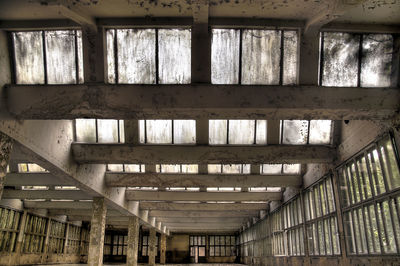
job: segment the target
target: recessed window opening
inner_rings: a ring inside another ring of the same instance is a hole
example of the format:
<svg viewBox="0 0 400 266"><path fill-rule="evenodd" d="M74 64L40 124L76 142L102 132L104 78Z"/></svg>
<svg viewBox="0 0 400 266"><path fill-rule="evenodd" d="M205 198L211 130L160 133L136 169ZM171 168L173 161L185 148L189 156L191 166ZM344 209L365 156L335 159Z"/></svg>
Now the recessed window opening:
<svg viewBox="0 0 400 266"><path fill-rule="evenodd" d="M19 163L18 166L18 172L21 173L33 173L48 172L48 171L37 164L33 163Z"/></svg>
<svg viewBox="0 0 400 266"><path fill-rule="evenodd" d="M281 131L280 135L282 144L292 144L294 145L311 144L315 145L320 144L331 144L331 137L333 128L331 120L281 120L280 124L281 126Z"/></svg>
<svg viewBox="0 0 400 266"><path fill-rule="evenodd" d="M250 174L250 164L208 164L208 173L211 174Z"/></svg>
<svg viewBox="0 0 400 266"><path fill-rule="evenodd" d="M260 170L261 174L269 175L278 174L300 174L301 168L301 164L262 164Z"/></svg>
<svg viewBox="0 0 400 266"><path fill-rule="evenodd" d="M76 119L75 124L76 140L77 142L96 143L125 143L124 120L102 119Z"/></svg>
<svg viewBox="0 0 400 266"><path fill-rule="evenodd" d="M265 145L267 137L267 120L209 120L209 144L212 145L230 144L245 145Z"/></svg>
<svg viewBox="0 0 400 266"><path fill-rule="evenodd" d="M83 83L83 63L82 40L82 34L80 30L58 30L56 31L44 31L12 32L12 38L14 49L14 59L16 84L74 84Z"/></svg>
<svg viewBox="0 0 400 266"><path fill-rule="evenodd" d="M181 173L185 174L198 173L198 165L196 164L157 164L156 167L156 172L161 173Z"/></svg>
<svg viewBox="0 0 400 266"><path fill-rule="evenodd" d="M298 40L298 36L297 31L248 29L212 29L211 79L213 84L244 84L248 85L252 84L267 85L293 85L297 83Z"/></svg>
<svg viewBox="0 0 400 266"><path fill-rule="evenodd" d="M196 144L196 120L139 120L139 133L140 143L155 144Z"/></svg>
<svg viewBox="0 0 400 266"><path fill-rule="evenodd" d="M113 29L107 30L107 49L108 71L108 82L120 84L189 84L191 81L191 30L182 28L180 29Z"/></svg>
<svg viewBox="0 0 400 266"><path fill-rule="evenodd" d="M107 164L107 171L112 172L123 172L140 173L144 173L145 171L145 165L143 164Z"/></svg>

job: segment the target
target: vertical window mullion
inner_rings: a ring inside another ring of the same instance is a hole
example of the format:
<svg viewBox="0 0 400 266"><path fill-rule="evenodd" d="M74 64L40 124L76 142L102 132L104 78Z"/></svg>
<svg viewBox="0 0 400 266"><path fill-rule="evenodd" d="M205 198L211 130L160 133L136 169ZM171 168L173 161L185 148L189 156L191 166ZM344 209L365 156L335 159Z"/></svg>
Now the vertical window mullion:
<svg viewBox="0 0 400 266"><path fill-rule="evenodd" d="M76 79L75 84L78 84L79 82L79 68L78 49L78 31L76 30L74 30L74 36L75 34L74 38L75 52L75 75L76 73L75 77Z"/></svg>
<svg viewBox="0 0 400 266"><path fill-rule="evenodd" d="M99 133L98 126L98 119L95 119L95 127L96 139L96 143L100 142L99 141L98 134Z"/></svg>
<svg viewBox="0 0 400 266"><path fill-rule="evenodd" d="M172 118L171 123L171 129L172 133L171 131L172 140L171 138L171 143L174 144L174 121Z"/></svg>
<svg viewBox="0 0 400 266"><path fill-rule="evenodd" d="M388 183L388 179L386 171L386 168L383 159L381 151L379 146L377 145L375 145L376 150L377 150L379 161L381 167L382 177L383 175L384 184L386 192L390 191L390 189ZM387 162L389 158L386 158L386 160Z"/></svg>
<svg viewBox="0 0 400 266"><path fill-rule="evenodd" d="M155 62L156 72L155 83L158 84L159 84L159 46L158 33L158 29L155 29Z"/></svg>
<svg viewBox="0 0 400 266"><path fill-rule="evenodd" d="M281 45L280 54L280 66L279 81L279 85L282 85L283 83L283 78L284 62L283 57L284 59L284 32L285 31L281 30L281 34L280 47Z"/></svg>
<svg viewBox="0 0 400 266"><path fill-rule="evenodd" d="M360 34L359 42L359 46L358 61L358 70L357 83L357 87L361 87L361 80L362 62L362 56L363 50L362 46L363 40L363 36L364 35Z"/></svg>
<svg viewBox="0 0 400 266"><path fill-rule="evenodd" d="M385 252L384 249L383 241L381 236L382 236L381 228L379 223L379 219L378 215L379 215L378 211L377 204L375 201L373 204L375 211L375 219L378 231L380 246L381 253L384 253Z"/></svg>
<svg viewBox="0 0 400 266"><path fill-rule="evenodd" d="M396 248L397 253L400 253L400 249L397 236L397 230L394 221L393 207L391 203L392 199L395 203L396 199L394 198L389 198L388 201L388 205L391 221L392 226L393 230L393 236L395 240Z"/></svg>
<svg viewBox="0 0 400 266"><path fill-rule="evenodd" d="M242 47L243 39L242 41L243 30L241 29L239 29L239 60L238 80L238 84L241 85L242 83Z"/></svg>
<svg viewBox="0 0 400 266"><path fill-rule="evenodd" d="M118 29L114 29L114 63L115 79L115 83L118 84L119 82L119 68L118 51L118 39L117 37Z"/></svg>
<svg viewBox="0 0 400 266"><path fill-rule="evenodd" d="M368 154L365 150L363 154L363 155L365 159L366 164L366 168L370 184L371 191L372 197L375 197L376 195L374 187L374 183L377 184L376 181L375 177L374 179L373 171L374 170L370 169L370 164L372 167L372 161L371 163L368 157ZM375 180L375 182L373 181Z"/></svg>
<svg viewBox="0 0 400 266"><path fill-rule="evenodd" d="M45 31L41 31L42 33L42 38L43 46L42 44L43 50L43 60L44 66L43 64L44 70L44 83L47 84L48 84L48 78L47 63L47 59L46 44L46 40Z"/></svg>
<svg viewBox="0 0 400 266"><path fill-rule="evenodd" d="M320 35L321 42L320 47L320 63L319 80L319 85L322 86L323 82L323 75L324 67L323 69L324 57L324 39L325 35L324 32L321 32Z"/></svg>

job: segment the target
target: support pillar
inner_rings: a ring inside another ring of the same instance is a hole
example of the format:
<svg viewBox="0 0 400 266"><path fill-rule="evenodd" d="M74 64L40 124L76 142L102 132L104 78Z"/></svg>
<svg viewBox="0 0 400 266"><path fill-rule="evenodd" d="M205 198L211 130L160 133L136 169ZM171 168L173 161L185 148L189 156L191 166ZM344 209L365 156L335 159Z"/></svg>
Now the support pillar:
<svg viewBox="0 0 400 266"><path fill-rule="evenodd" d="M98 266L103 265L103 256L104 240L106 220L106 215L107 209L104 198L93 198L92 213L90 236L89 248L88 255L88 266Z"/></svg>
<svg viewBox="0 0 400 266"><path fill-rule="evenodd" d="M133 217L129 217L128 232L127 253L126 265L129 266L137 266L138 253L139 237L139 218L136 216L131 216Z"/></svg>
<svg viewBox="0 0 400 266"><path fill-rule="evenodd" d="M161 234L160 249L160 264L165 264L166 262L166 236L165 234Z"/></svg>
<svg viewBox="0 0 400 266"><path fill-rule="evenodd" d="M3 192L4 184L4 180L7 173L7 166L9 162L10 155L13 145L13 139L1 132L0 133L0 183L0 200L1 200Z"/></svg>
<svg viewBox="0 0 400 266"><path fill-rule="evenodd" d="M154 227L150 228L149 243L148 257L149 257L148 265L154 266L155 265L156 251L157 253L156 246L156 231Z"/></svg>

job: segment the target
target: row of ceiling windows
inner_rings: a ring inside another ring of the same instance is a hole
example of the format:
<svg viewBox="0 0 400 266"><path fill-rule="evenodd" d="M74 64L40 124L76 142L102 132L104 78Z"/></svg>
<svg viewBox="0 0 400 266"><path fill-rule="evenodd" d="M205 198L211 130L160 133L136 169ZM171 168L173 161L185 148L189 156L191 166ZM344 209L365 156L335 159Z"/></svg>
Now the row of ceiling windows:
<svg viewBox="0 0 400 266"><path fill-rule="evenodd" d="M267 144L267 120L209 120L209 145L216 145L233 144L250 145L254 144L263 145ZM196 120L139 120L139 142L145 144L196 144ZM280 123L280 143L285 144L331 144L332 120L282 120ZM105 143L125 143L124 120L78 119L75 121L76 135L76 141L92 143L96 142Z"/></svg>
<svg viewBox="0 0 400 266"><path fill-rule="evenodd" d="M213 29L211 51L211 80L213 84L293 85L297 83L298 73L299 40L297 31L283 30L237 29ZM191 29L110 29L106 31L107 47L107 78L109 83L132 84L191 84ZM322 32L320 40L320 84L324 86L375 87L390 86L394 37L389 34L362 34ZM17 84L70 84L83 83L83 70L82 33L78 30L64 30L60 31L13 32L12 37Z"/></svg>

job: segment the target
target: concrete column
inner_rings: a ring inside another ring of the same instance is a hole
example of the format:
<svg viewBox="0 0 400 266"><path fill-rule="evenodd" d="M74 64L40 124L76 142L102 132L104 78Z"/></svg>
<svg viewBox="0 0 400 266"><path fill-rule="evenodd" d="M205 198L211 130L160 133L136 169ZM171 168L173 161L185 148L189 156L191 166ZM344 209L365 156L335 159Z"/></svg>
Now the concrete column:
<svg viewBox="0 0 400 266"><path fill-rule="evenodd" d="M9 162L10 155L13 145L13 139L9 137L9 136L1 132L0 133L0 183L0 199L1 201L3 190L4 184L4 180L7 173L7 166Z"/></svg>
<svg viewBox="0 0 400 266"><path fill-rule="evenodd" d="M318 85L319 79L319 30L310 30L301 35L300 42L300 53L299 76L299 85Z"/></svg>
<svg viewBox="0 0 400 266"><path fill-rule="evenodd" d="M156 232L155 228L150 228L149 243L148 257L149 257L148 265L150 265L154 266L155 264L156 252L157 254L156 245Z"/></svg>
<svg viewBox="0 0 400 266"><path fill-rule="evenodd" d="M82 32L83 50L84 75L84 79L85 83L96 82L107 82L107 67L107 56L105 56L106 50L106 45L105 30L100 27L95 31L91 29L84 28Z"/></svg>
<svg viewBox="0 0 400 266"><path fill-rule="evenodd" d="M88 257L88 265L92 266L103 265L103 256L104 240L106 220L106 215L107 209L104 198L93 198L91 226L90 233L90 237Z"/></svg>
<svg viewBox="0 0 400 266"><path fill-rule="evenodd" d="M139 237L139 219L137 216L136 216L129 217L128 231L127 256L126 262L127 266L137 266L138 253Z"/></svg>
<svg viewBox="0 0 400 266"><path fill-rule="evenodd" d="M166 262L166 236L165 234L161 234L160 247L160 264L165 264Z"/></svg>
<svg viewBox="0 0 400 266"><path fill-rule="evenodd" d="M132 144L136 145L139 144L139 121L137 120L124 120L124 125L125 139L125 143Z"/></svg>
<svg viewBox="0 0 400 266"><path fill-rule="evenodd" d="M196 122L196 144L199 145L208 145L209 141L209 123L208 119L197 119ZM208 172L208 168L207 164L199 164L198 167L198 173L201 174L207 174ZM206 192L206 187L200 187L200 191L205 192Z"/></svg>

